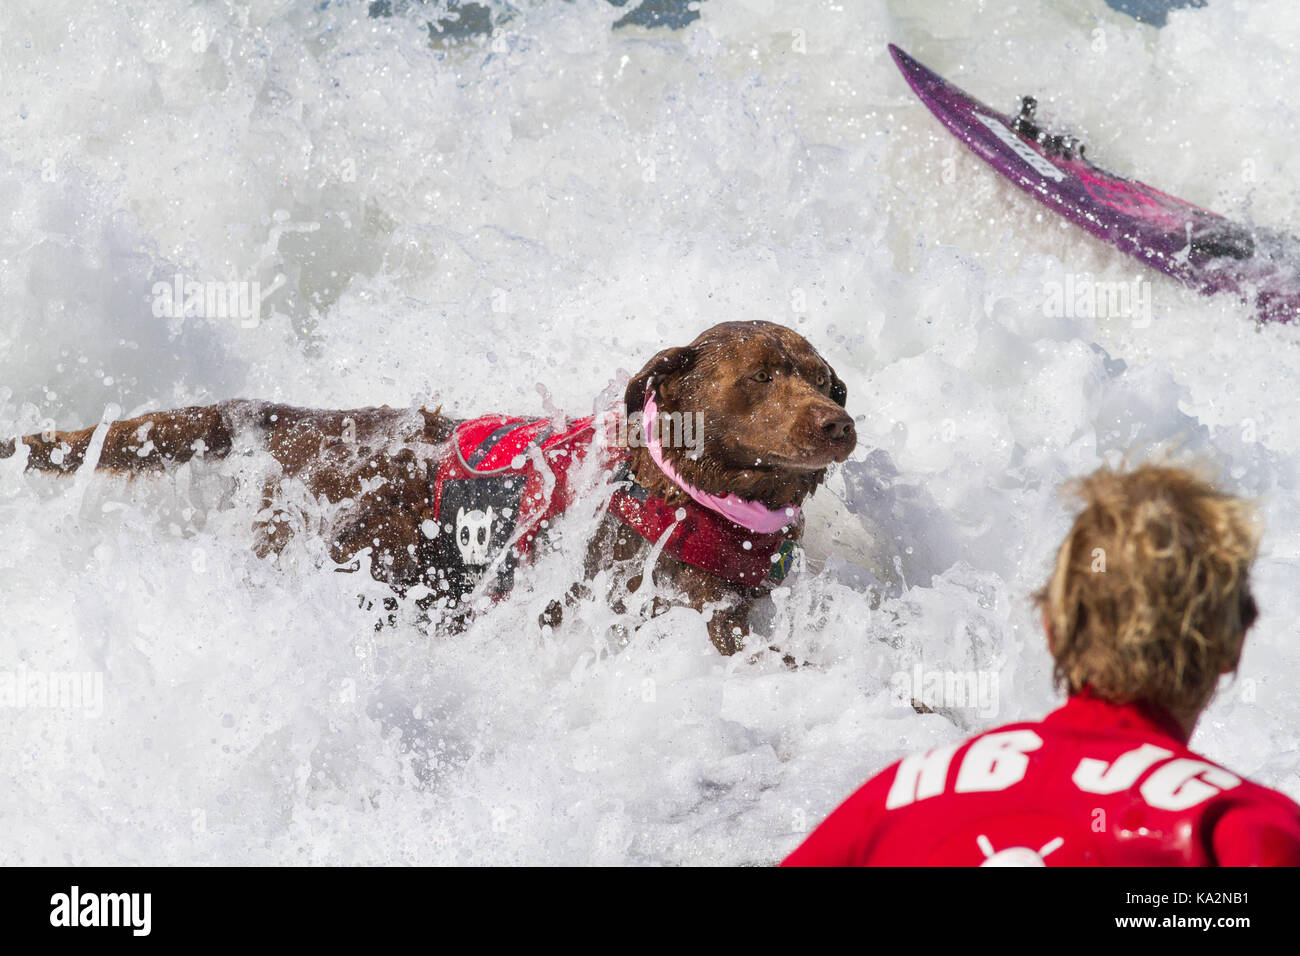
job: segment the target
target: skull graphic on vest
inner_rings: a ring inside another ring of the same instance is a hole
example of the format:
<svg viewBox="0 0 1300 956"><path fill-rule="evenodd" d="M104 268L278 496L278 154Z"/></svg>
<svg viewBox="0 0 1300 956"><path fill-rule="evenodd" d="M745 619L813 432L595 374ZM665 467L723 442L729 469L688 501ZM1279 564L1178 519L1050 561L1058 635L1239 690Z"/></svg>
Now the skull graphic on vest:
<svg viewBox="0 0 1300 956"><path fill-rule="evenodd" d="M442 486L437 535L434 542L439 558L437 565L444 570L449 590L459 596L471 592L486 572L495 565L495 580L490 590L501 594L512 586L514 568L517 562L513 549L503 555L518 523L524 480L519 474L447 480Z"/></svg>
<svg viewBox="0 0 1300 956"><path fill-rule="evenodd" d="M485 512L477 509L467 512L464 508L458 509L455 527L456 543L465 565L470 566L486 565L489 561L489 548L494 515L493 509L489 506Z"/></svg>

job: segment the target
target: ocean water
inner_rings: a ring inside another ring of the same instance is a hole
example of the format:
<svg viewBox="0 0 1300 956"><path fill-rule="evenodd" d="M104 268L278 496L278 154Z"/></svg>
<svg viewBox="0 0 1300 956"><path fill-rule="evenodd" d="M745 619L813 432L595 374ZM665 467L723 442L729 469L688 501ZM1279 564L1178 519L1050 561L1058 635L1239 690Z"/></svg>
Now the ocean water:
<svg viewBox="0 0 1300 956"><path fill-rule="evenodd" d="M1267 526L1255 583L1262 613L1236 678L1227 680L1192 742L1215 760L1300 798L1297 616L1300 329L1255 326L1240 304L1197 297L1060 222L997 178L944 131L907 89L885 50L890 40L997 107L1036 93L1042 116L1083 136L1092 159L1234 218L1285 229L1300 218L1297 87L1300 14L1288 0L1222 0L1171 12L1160 30L1093 0L1059 2L708 0L684 29L611 26L628 11L593 0L487 5L500 22L494 35L429 41L437 4L401 5L381 19L363 2L50 2L0 5L0 435L91 424L104 416L245 396L323 407L441 405L451 413L589 411L657 351L723 319L781 320L809 336L845 380L862 444L810 504L807 565L763 612L774 642L809 661L792 671L770 652L718 657L699 614L683 609L652 621L622 647L604 638L616 615L591 601L545 632L536 615L581 567L582 513L561 527L560 549L526 571L513 595L455 639L425 635L409 608L382 632L365 606L387 592L365 576L333 573L319 542L299 538L276 563L252 554L256 461L188 467L161 481L29 476L0 461L0 671L32 683L84 675L82 706L7 706L0 721L0 863L375 863L772 864L859 783L903 754L1051 709L1059 701L1030 601L1071 518L1059 483L1124 455L1198 456L1259 503ZM176 278L259 284L257 320L157 314L157 287ZM1146 314L1053 315L1045 300L1066 282L1139 280L1151 296ZM918 715L898 692L933 673L977 676L984 698Z"/></svg>

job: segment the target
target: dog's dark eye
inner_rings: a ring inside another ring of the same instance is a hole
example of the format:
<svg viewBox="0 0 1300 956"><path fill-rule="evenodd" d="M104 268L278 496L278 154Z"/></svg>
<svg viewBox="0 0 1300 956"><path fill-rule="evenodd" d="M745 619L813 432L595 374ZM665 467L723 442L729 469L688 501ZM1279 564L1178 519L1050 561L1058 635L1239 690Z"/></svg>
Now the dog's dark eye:
<svg viewBox="0 0 1300 956"><path fill-rule="evenodd" d="M771 381L771 375L766 371L760 371L753 376L754 381L764 383Z"/></svg>
<svg viewBox="0 0 1300 956"><path fill-rule="evenodd" d="M827 382L827 378L825 374L820 374L817 378L816 383L819 388L826 386Z"/></svg>

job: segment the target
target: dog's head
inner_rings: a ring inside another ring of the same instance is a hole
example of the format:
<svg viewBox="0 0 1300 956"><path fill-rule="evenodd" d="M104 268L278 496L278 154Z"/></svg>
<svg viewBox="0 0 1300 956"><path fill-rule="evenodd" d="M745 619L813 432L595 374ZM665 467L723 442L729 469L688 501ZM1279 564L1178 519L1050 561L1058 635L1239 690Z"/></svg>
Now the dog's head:
<svg viewBox="0 0 1300 956"><path fill-rule="evenodd" d="M854 422L845 410L847 391L843 381L804 337L784 326L762 321L727 322L708 329L689 345L663 350L629 381L624 398L629 416L642 410L649 390L660 414L677 415L702 426L703 441L694 447L673 447L665 443L665 455L687 480L714 494L734 493L777 507L799 501L820 483L830 462L844 462L857 443Z"/></svg>

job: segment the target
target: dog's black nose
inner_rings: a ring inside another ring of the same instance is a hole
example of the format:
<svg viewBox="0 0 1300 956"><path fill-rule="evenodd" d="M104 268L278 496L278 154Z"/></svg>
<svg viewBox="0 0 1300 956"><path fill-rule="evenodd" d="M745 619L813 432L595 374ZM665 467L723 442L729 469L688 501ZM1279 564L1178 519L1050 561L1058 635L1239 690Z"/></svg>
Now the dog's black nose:
<svg viewBox="0 0 1300 956"><path fill-rule="evenodd" d="M817 417L817 426L825 439L838 443L855 436L855 426L852 418L840 408L819 410Z"/></svg>

